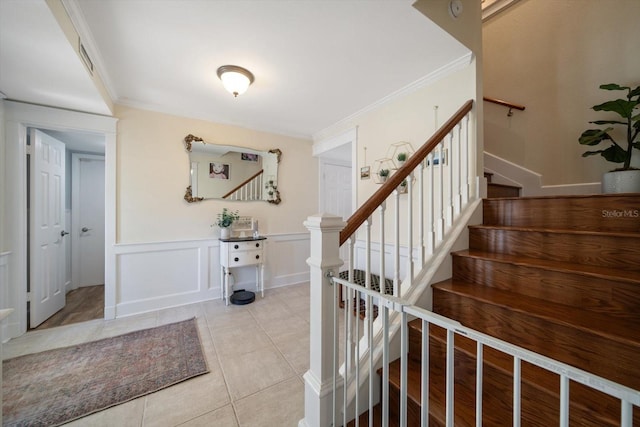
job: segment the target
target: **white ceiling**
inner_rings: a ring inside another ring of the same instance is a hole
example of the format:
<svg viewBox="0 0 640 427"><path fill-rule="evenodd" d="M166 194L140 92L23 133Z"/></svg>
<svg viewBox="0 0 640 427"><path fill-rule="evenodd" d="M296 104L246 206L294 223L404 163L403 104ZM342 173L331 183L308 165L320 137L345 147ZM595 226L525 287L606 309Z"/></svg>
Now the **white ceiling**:
<svg viewBox="0 0 640 427"><path fill-rule="evenodd" d="M413 8L410 0L103 0L63 0L88 51L114 102L173 114L284 134L309 138L329 126L421 81L442 67L467 55L469 51ZM0 91L12 99L102 114L110 114L71 45L64 36L44 0L0 0ZM216 75L216 68L226 64L240 65L252 71L257 79L246 93L236 98L224 90Z"/></svg>

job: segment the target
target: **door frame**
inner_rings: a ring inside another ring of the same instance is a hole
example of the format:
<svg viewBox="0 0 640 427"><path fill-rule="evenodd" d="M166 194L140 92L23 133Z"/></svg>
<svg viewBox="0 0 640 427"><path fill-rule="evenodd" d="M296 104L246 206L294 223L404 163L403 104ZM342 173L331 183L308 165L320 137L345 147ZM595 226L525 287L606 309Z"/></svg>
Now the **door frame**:
<svg viewBox="0 0 640 427"><path fill-rule="evenodd" d="M357 190L358 192L357 179L357 126L337 136L314 142L312 149L312 155L319 159L318 175L319 183L318 208L324 206L324 184L321 176L325 172L324 165L328 163L351 167L352 171L351 176L351 187L352 191L351 204L352 212L355 212L357 205ZM339 160L331 157L330 152L350 143L351 161Z"/></svg>
<svg viewBox="0 0 640 427"><path fill-rule="evenodd" d="M95 160L101 160L105 161L105 174L106 172L106 159L104 155L80 153L71 153L71 173L72 177L71 188L71 289L75 289L79 288L79 246L80 240L78 231L80 228L79 208L80 200L79 196L80 184L80 162L82 159Z"/></svg>
<svg viewBox="0 0 640 427"><path fill-rule="evenodd" d="M20 336L27 331L27 182L26 176L27 143L27 128L31 127L43 129L90 132L104 134L105 140L105 319L114 319L116 312L115 267L116 217L116 130L117 118L92 114L4 100L5 144L6 191L5 195L6 211L5 223L7 250L12 252L9 262L9 281L12 285L8 292L7 308L14 308L14 312L5 321L7 326L5 339Z"/></svg>

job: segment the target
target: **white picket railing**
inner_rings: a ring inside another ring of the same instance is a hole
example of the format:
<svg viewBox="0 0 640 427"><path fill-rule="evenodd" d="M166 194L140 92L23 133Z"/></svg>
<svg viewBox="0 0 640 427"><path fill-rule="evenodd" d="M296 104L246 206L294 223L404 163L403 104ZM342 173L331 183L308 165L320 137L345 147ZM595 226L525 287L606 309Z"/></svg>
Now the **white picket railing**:
<svg viewBox="0 0 640 427"><path fill-rule="evenodd" d="M349 281L353 282L355 269L364 271L364 289L371 290L371 274L380 275L383 290L388 270L393 280L393 296L415 300L428 283L428 265L438 263L457 236L453 231L456 218L468 213L468 207L479 198L474 141L469 130L473 101L468 101L421 147L417 150L345 224L340 218L325 214L310 217L305 224L311 233L311 255L307 263L311 266L310 347L310 370L305 374L306 390L305 416L300 425L329 426L334 405L329 401L338 397L330 386L339 370L346 376L353 375L356 382L348 384L341 396L345 406L361 400L359 393L360 376L373 380L369 373L359 368L359 359L366 353L373 364L380 355L368 350L371 343L376 343L380 338L373 320L374 300L369 294L364 300L365 329L359 330L360 322L347 317L345 321L348 325L344 339L345 352L344 367L335 366L333 331L337 326L327 314L333 311L335 298L325 289L329 271L336 276L343 263L339 255L339 246L347 241L349 257L346 269ZM351 295L344 295L341 299L346 306L346 312L360 311L360 300L354 301ZM378 249L377 263L372 261L372 248L375 244ZM393 215L386 215L387 203L393 206ZM370 400L375 387L368 387ZM371 239L374 231L378 238L376 242ZM399 185L406 180L406 190ZM392 230L390 237L385 230Z"/></svg>
<svg viewBox="0 0 640 427"><path fill-rule="evenodd" d="M263 192L267 191L263 187L263 174L262 171L244 183L236 189L223 196L224 199L236 201L240 201L263 200Z"/></svg>
<svg viewBox="0 0 640 427"><path fill-rule="evenodd" d="M485 347L493 348L513 357L513 383L512 426L519 426L521 421L521 363L526 362L558 375L560 379L559 426L564 427L569 426L569 410L570 406L569 381L579 383L618 399L621 405L619 426L632 427L633 405L640 406L640 395L637 391L606 379L466 327L455 321L408 303L404 299L382 294L332 276L334 303L331 313L334 317L334 346L331 352L334 356L333 363L335 367L341 355L343 360L349 359L349 343L338 341L339 331L337 325L342 323L344 336L357 335L360 322L353 322L353 311L339 309L338 286L347 289L346 294L356 299L365 298L377 301L380 312L382 342L380 348L382 355L382 394L380 401L382 408L381 426L388 426L389 402L388 386L390 354L390 339L393 327L400 328L401 350L400 426L407 426L408 315L422 320L421 355L421 426L428 426L429 408L429 325L433 324L446 330L446 426L454 426L455 407L454 390L454 368L455 364L454 337L459 335L476 342L476 372L475 403L476 426L483 426L482 405L483 401L482 372L484 362L483 353ZM333 396L347 395L342 391L353 386L359 390L359 372L363 371L361 364L368 364L366 371L371 372L377 367L370 356L377 351L362 351L366 344L362 338L355 352L361 356L352 359L353 367L334 372L332 387ZM350 413L346 399L339 403L336 398L332 410L332 426L345 425L351 420L358 426L358 415L367 409L373 415L373 406L377 403L371 391L378 380L371 374L368 381L369 394L366 406L353 404ZM367 329L374 327L371 321L365 321ZM373 421L373 417L369 415L369 426ZM357 329L351 333L348 328L353 328Z"/></svg>

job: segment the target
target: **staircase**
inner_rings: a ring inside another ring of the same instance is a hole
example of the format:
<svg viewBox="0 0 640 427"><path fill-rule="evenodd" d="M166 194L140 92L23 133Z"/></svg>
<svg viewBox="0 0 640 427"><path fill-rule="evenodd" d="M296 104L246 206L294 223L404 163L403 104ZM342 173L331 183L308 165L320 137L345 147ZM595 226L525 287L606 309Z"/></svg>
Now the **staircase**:
<svg viewBox="0 0 640 427"><path fill-rule="evenodd" d="M493 182L493 173L487 172L485 170L484 175L487 181L487 198L519 197L521 192L521 187L505 184L497 183Z"/></svg>
<svg viewBox="0 0 640 427"><path fill-rule="evenodd" d="M484 201L484 224L470 227L470 249L453 254L453 278L433 285L433 312L459 321L464 325L638 390L640 383L640 195L597 195L544 198L488 199ZM560 384L558 375L526 363L521 364L522 425L547 426L558 425ZM483 425L512 425L513 357L487 347L484 352ZM476 346L461 335L455 337L455 426L475 426ZM617 426L620 422L620 401L571 381L569 391L571 402L569 413L570 426ZM445 395L444 376L446 348L443 329L430 325L430 406L429 425L445 425ZM407 426L420 425L421 321L410 321L409 347ZM400 382L400 360L390 364L390 426L397 425ZM634 407L633 425L640 426L640 409ZM374 425L379 425L380 417L374 410ZM364 413L359 422L366 422L368 415Z"/></svg>

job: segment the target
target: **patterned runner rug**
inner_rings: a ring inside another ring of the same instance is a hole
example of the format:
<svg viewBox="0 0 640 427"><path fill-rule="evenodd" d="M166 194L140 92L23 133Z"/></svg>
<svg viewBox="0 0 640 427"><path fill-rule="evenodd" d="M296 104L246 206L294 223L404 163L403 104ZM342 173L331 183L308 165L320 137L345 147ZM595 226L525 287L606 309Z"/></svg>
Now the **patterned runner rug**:
<svg viewBox="0 0 640 427"><path fill-rule="evenodd" d="M161 389L208 372L199 337L195 318L189 320L78 345L17 357L3 362L3 425L8 426L56 426Z"/></svg>

